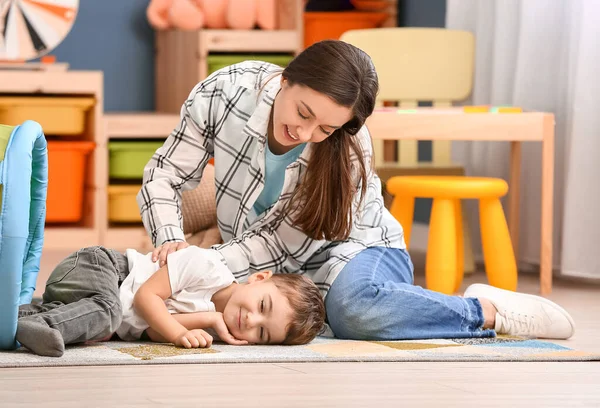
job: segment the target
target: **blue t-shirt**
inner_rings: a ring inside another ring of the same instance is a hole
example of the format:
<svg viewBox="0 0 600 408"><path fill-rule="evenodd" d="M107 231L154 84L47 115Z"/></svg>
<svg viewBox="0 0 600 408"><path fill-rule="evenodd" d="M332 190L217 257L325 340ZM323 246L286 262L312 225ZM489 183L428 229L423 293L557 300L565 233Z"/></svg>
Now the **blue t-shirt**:
<svg viewBox="0 0 600 408"><path fill-rule="evenodd" d="M253 207L254 213L252 218L259 217L271 206L278 200L282 190L287 166L296 161L303 151L305 144L298 145L288 152L281 155L276 155L271 152L267 145L265 152L265 181L264 188L258 198Z"/></svg>

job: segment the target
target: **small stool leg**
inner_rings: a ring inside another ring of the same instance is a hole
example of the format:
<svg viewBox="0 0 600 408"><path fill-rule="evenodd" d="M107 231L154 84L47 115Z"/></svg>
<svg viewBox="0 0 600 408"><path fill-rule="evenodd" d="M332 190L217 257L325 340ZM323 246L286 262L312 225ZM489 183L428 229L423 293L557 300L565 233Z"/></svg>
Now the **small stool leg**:
<svg viewBox="0 0 600 408"><path fill-rule="evenodd" d="M490 284L503 289L515 291L517 288L517 268L513 248L504 212L500 201L497 197L496 199L480 199L480 221L482 244L486 273Z"/></svg>
<svg viewBox="0 0 600 408"><path fill-rule="evenodd" d="M474 259L470 229L468 219L466 216L463 206L462 218L463 220L462 224L463 232L464 256L464 274L467 275L474 273L476 268Z"/></svg>
<svg viewBox="0 0 600 408"><path fill-rule="evenodd" d="M465 243L463 225L462 206L460 200L455 200L455 217L456 239L457 262L456 263L456 279L455 283L454 292L457 292L460 288L462 284L464 273L465 258L464 243Z"/></svg>
<svg viewBox="0 0 600 408"><path fill-rule="evenodd" d="M399 194L394 197L390 210L391 213L402 226L404 233L404 238L408 250L410 243L410 239L414 215L414 210L415 198L413 197Z"/></svg>
<svg viewBox="0 0 600 408"><path fill-rule="evenodd" d="M456 237L457 233L456 220L456 205L455 200L435 198L433 202L429 228L428 248L426 258L426 284L428 289L447 294L453 294L454 292L457 273L456 269L457 265L457 252Z"/></svg>

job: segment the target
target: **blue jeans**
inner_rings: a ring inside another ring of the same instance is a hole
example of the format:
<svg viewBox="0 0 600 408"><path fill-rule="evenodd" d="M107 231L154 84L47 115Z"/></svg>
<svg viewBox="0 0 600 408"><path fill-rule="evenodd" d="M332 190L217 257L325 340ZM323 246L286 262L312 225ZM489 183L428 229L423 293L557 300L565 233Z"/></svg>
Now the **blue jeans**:
<svg viewBox="0 0 600 408"><path fill-rule="evenodd" d="M364 250L349 262L343 269L333 283L325 299L328 322L336 337L348 339L367 340L387 340L448 338L494 337L496 332L482 328L484 322L481 304L477 299L446 295L421 288L413 284L413 266L407 251L393 248L373 247Z"/></svg>

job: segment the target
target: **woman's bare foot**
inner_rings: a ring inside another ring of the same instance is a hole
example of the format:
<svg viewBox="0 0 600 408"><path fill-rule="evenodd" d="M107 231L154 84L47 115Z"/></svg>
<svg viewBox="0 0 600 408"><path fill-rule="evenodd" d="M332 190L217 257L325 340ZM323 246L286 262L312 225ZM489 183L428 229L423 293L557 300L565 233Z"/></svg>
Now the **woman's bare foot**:
<svg viewBox="0 0 600 408"><path fill-rule="evenodd" d="M497 310L495 306L488 299L482 298L478 298L479 301L482 307L484 320L484 324L483 329L495 329L495 323Z"/></svg>

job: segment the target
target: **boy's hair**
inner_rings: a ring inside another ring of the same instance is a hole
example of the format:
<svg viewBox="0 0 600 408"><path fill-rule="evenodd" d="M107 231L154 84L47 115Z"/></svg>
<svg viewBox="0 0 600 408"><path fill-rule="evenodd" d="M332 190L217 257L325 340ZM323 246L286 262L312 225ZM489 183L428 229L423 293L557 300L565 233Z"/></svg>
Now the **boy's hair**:
<svg viewBox="0 0 600 408"><path fill-rule="evenodd" d="M325 309L323 297L315 284L309 279L302 275L296 274L275 274L270 278L275 285L289 301L293 312L292 320L286 329L287 334L282 344L289 345L298 345L305 344L313 340L322 329L324 325L325 317Z"/></svg>

